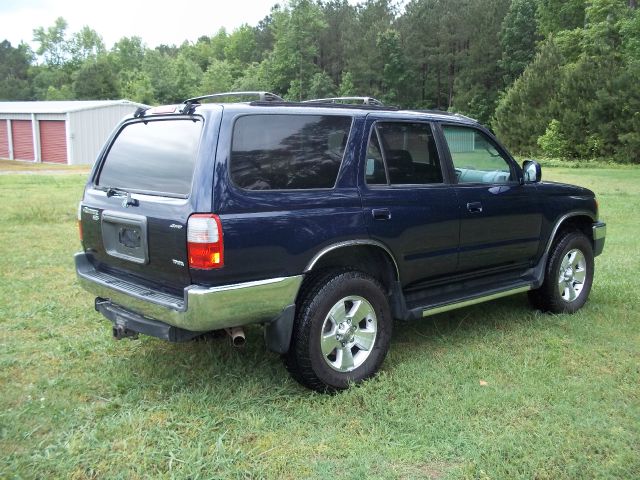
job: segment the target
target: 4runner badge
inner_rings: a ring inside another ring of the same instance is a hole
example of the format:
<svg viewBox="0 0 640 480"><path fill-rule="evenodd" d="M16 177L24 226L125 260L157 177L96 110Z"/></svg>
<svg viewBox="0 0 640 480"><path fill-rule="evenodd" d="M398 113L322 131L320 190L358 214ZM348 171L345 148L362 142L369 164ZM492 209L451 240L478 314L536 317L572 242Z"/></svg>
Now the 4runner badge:
<svg viewBox="0 0 640 480"><path fill-rule="evenodd" d="M92 219L95 221L98 221L99 219L99 211L95 209L94 209L84 206L82 209L84 213L86 213L92 215Z"/></svg>
<svg viewBox="0 0 640 480"><path fill-rule="evenodd" d="M171 223L169 227L171 228L178 229L182 229L183 227L183 226L179 224L175 224Z"/></svg>
<svg viewBox="0 0 640 480"><path fill-rule="evenodd" d="M184 267L184 262L179 260L173 259L172 258L172 263L181 267Z"/></svg>

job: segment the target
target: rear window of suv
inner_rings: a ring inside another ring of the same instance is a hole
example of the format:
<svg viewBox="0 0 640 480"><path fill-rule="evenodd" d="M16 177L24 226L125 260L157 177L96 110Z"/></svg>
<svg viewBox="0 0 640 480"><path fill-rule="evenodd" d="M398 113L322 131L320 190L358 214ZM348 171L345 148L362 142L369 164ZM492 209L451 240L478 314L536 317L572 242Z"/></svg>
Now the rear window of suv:
<svg viewBox="0 0 640 480"><path fill-rule="evenodd" d="M352 120L349 116L297 115L286 114L268 115L245 115L237 119L234 126L230 168L231 179L235 185L248 190L273 190L334 188L351 126Z"/></svg>
<svg viewBox="0 0 640 480"><path fill-rule="evenodd" d="M126 125L118 134L106 155L97 183L101 187L113 187L135 192L144 192L161 195L185 197L190 193L193 174L203 121L191 119L173 119L171 120L154 120L137 122Z"/></svg>

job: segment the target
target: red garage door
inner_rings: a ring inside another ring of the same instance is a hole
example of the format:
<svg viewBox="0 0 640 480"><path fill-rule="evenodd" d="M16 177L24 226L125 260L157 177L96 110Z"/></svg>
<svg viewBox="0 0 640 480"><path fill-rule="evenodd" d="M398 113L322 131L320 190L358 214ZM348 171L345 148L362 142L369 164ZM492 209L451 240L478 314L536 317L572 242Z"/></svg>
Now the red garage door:
<svg viewBox="0 0 640 480"><path fill-rule="evenodd" d="M9 147L8 136L7 123L5 119L0 119L0 158L9 158Z"/></svg>
<svg viewBox="0 0 640 480"><path fill-rule="evenodd" d="M32 125L30 120L12 120L12 134L14 153L14 158L20 160L34 160L33 138L32 133Z"/></svg>
<svg viewBox="0 0 640 480"><path fill-rule="evenodd" d="M65 121L45 121L43 120L39 122L42 162L61 163L67 163L66 131L65 126Z"/></svg>

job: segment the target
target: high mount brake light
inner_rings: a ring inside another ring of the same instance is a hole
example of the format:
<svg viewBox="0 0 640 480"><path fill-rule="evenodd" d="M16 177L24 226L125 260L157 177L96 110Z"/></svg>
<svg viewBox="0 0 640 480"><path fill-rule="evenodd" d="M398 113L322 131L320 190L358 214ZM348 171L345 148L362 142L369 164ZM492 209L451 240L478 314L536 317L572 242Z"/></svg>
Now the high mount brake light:
<svg viewBox="0 0 640 480"><path fill-rule="evenodd" d="M207 270L220 268L224 266L224 250L222 228L220 218L214 214L194 214L189 217L187 228L188 256L190 268Z"/></svg>

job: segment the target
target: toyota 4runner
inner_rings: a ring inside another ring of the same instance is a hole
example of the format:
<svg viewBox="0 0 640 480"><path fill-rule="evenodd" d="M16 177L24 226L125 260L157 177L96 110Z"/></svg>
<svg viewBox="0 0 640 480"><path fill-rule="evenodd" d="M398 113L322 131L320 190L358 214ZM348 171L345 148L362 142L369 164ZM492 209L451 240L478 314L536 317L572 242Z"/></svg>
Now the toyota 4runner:
<svg viewBox="0 0 640 480"><path fill-rule="evenodd" d="M367 97L292 103L266 92L255 92L256 101L221 104L218 100L244 92L195 98L178 105L141 109L117 126L94 165L77 212L83 249L74 257L80 284L95 296L95 308L111 321L115 338L146 334L179 343L212 330L227 329L240 341L243 326L262 323L267 348L282 355L289 372L301 384L320 391L337 390L370 377L379 369L389 347L394 319L411 320L526 291L534 307L556 313L573 313L585 304L592 285L595 257L603 251L606 227L598 218L598 206L592 191L577 186L541 181L540 165L528 160L521 167L488 130L468 117L443 112L398 110Z"/></svg>

